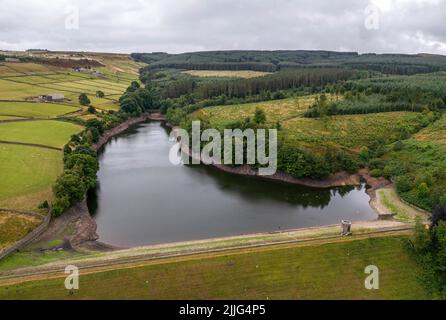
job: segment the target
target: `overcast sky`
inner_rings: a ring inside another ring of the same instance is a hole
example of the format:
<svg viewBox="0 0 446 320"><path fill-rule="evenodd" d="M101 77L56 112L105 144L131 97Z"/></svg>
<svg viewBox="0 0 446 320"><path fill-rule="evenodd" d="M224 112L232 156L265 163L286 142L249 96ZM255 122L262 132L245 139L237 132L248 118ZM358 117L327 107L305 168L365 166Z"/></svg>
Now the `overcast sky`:
<svg viewBox="0 0 446 320"><path fill-rule="evenodd" d="M174 53L207 50L234 49L317 49L384 53L417 53L422 52L446 54L446 0L440 0L59 0L55 1L41 0L0 0L0 50L22 50L30 48L44 48L52 50L73 50L119 52L143 52L162 51Z"/></svg>

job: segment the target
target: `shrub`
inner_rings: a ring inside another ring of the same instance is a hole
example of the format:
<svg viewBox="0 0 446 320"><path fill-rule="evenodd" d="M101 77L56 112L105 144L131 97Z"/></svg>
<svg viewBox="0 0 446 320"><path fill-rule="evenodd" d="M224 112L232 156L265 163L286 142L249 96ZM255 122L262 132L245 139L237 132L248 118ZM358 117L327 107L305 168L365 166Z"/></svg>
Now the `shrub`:
<svg viewBox="0 0 446 320"><path fill-rule="evenodd" d="M370 171L370 174L371 176L376 178L381 177L383 176L382 171L381 169L374 169Z"/></svg>
<svg viewBox="0 0 446 320"><path fill-rule="evenodd" d="M401 141L397 141L394 145L393 150L397 152L403 150L404 148L404 143Z"/></svg>
<svg viewBox="0 0 446 320"><path fill-rule="evenodd" d="M291 147L283 147L279 149L278 156L278 166L280 170L284 171L293 176L301 178L302 177L306 177L316 179L324 178L330 175L332 168L328 160L321 155L317 155Z"/></svg>
<svg viewBox="0 0 446 320"><path fill-rule="evenodd" d="M79 103L83 106L91 105L90 104L91 102L87 95L85 93L81 93L83 94L80 94L79 99Z"/></svg>
<svg viewBox="0 0 446 320"><path fill-rule="evenodd" d="M65 169L76 173L82 178L84 186L88 189L93 188L96 184L97 177L96 175L99 168L97 158L90 155L76 153L68 156L65 162Z"/></svg>
<svg viewBox="0 0 446 320"><path fill-rule="evenodd" d="M369 163L369 168L373 170L376 169L383 169L385 166L385 161L381 159L372 159Z"/></svg>
<svg viewBox="0 0 446 320"><path fill-rule="evenodd" d="M413 186L409 179L405 176L398 176L395 180L396 185L398 192L403 193L407 192L411 190Z"/></svg>
<svg viewBox="0 0 446 320"><path fill-rule="evenodd" d="M41 202L38 207L38 209L49 209L49 204L47 200L46 200L42 202Z"/></svg>
<svg viewBox="0 0 446 320"><path fill-rule="evenodd" d="M382 171L382 176L388 179L391 178L392 174L392 170L391 166L387 165L386 165Z"/></svg>
<svg viewBox="0 0 446 320"><path fill-rule="evenodd" d="M104 123L97 119L91 119L87 121L85 125L88 129L95 128L97 129L100 135L101 135L105 132Z"/></svg>
<svg viewBox="0 0 446 320"><path fill-rule="evenodd" d="M66 209L82 200L87 189L86 188L84 183L81 178L77 175L71 172L67 171L60 177L59 177L54 186L53 189L56 199L53 204L53 214L57 216L63 213Z"/></svg>
<svg viewBox="0 0 446 320"><path fill-rule="evenodd" d="M92 157L97 158L97 154L95 150L93 150L90 146L86 145L79 145L81 146L77 146L72 153L75 154L84 154L89 155Z"/></svg>
<svg viewBox="0 0 446 320"><path fill-rule="evenodd" d="M58 217L60 216L71 206L69 196L62 196L64 197L56 198L57 199L53 202L52 209L52 214L54 217Z"/></svg>
<svg viewBox="0 0 446 320"><path fill-rule="evenodd" d="M364 146L362 147L361 147L359 155L360 157L363 161L367 161L369 158L369 148L365 146Z"/></svg>
<svg viewBox="0 0 446 320"><path fill-rule="evenodd" d="M254 122L257 124L262 124L266 123L266 114L264 110L259 108L257 108L255 112L254 118Z"/></svg>

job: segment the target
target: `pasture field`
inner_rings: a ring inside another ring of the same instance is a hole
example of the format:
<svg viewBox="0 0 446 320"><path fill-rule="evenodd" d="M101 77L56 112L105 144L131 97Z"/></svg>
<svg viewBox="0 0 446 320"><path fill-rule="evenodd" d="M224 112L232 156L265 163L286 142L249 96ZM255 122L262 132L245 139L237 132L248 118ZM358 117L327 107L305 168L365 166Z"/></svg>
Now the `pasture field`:
<svg viewBox="0 0 446 320"><path fill-rule="evenodd" d="M46 80L42 82L40 78L32 77L26 77L4 78L0 78L0 100L23 100L30 97L53 93L63 93L67 99L71 99L72 103L78 104L78 98L81 93L86 93L92 102L92 105L100 109L109 110L118 110L117 101L122 94L127 88L129 84L121 84L104 80L94 80L81 78L77 78L72 81L65 81L66 79L62 78L59 80L43 78ZM101 99L95 97L97 91L104 91L107 99Z"/></svg>
<svg viewBox="0 0 446 320"><path fill-rule="evenodd" d="M57 83L62 81L66 82L83 80L85 78L67 73L68 74L48 74L32 76L23 76L7 77L3 77L4 80L6 80L23 83L32 84L46 84Z"/></svg>
<svg viewBox="0 0 446 320"><path fill-rule="evenodd" d="M96 108L103 110L113 110L118 111L119 109L119 102L111 97L102 98L98 98L93 96L89 96L90 101L91 99L91 104Z"/></svg>
<svg viewBox="0 0 446 320"><path fill-rule="evenodd" d="M52 93L54 92L48 92L48 89L47 89L34 85L9 81L4 79L0 79L0 100L23 100L32 96L36 96L44 94ZM65 92L60 92L63 93Z"/></svg>
<svg viewBox="0 0 446 320"><path fill-rule="evenodd" d="M98 84L94 85L90 83L86 84L85 85L82 81L78 81L76 82L59 82L54 84L44 85L43 86L45 87L58 89L63 90L68 90L77 92L81 93L85 93L96 94L96 91L100 90L102 91L107 95L115 94L119 94L123 92L124 91L114 89L110 89L104 86L102 86Z"/></svg>
<svg viewBox="0 0 446 320"><path fill-rule="evenodd" d="M150 262L143 266L137 265L129 268L82 275L80 289L71 294L64 287L64 278L45 279L0 287L0 299L229 299L236 297L243 299L407 299L425 299L430 298L418 281L419 268L407 253L404 247L404 237L385 237L344 241L327 244L293 245L278 247L272 247L211 255L192 256L184 259L175 259ZM380 290L368 290L364 288L365 268L370 265L377 265L380 271Z"/></svg>
<svg viewBox="0 0 446 320"><path fill-rule="evenodd" d="M69 72L65 73L49 74L44 76L45 78L50 79L57 81L77 81L85 79L95 79L96 77L92 75L74 72Z"/></svg>
<svg viewBox="0 0 446 320"><path fill-rule="evenodd" d="M3 144L0 143L0 170L1 174L0 185L0 207L4 207L5 202L10 198L25 196L44 191L50 188L62 171L63 167L63 155L61 151L53 150L42 148L17 145ZM5 125L1 123L0 128Z"/></svg>
<svg viewBox="0 0 446 320"><path fill-rule="evenodd" d="M83 127L66 122L49 120L49 121L42 120L42 121L17 122L3 123L0 126L0 140L11 142L15 142L31 144L35 144L61 148L68 142L73 134L76 134L83 130Z"/></svg>
<svg viewBox="0 0 446 320"><path fill-rule="evenodd" d="M128 87L128 85L118 84L120 83L106 81L102 80L82 80L80 83L85 86L89 86L94 87L98 90L103 90L101 91L108 90L112 90L117 91L120 93L124 92ZM80 82L76 82L74 83L78 83Z"/></svg>
<svg viewBox="0 0 446 320"><path fill-rule="evenodd" d="M60 69L50 66L40 64L30 63L10 63L6 62L0 64L0 76L10 76L21 75L30 74L28 75L36 74L40 74L51 73L56 71L60 71Z"/></svg>
<svg viewBox="0 0 446 320"><path fill-rule="evenodd" d="M242 121L248 117L252 118L257 108L264 110L267 116L267 125L272 126L279 122L282 128L279 134L287 143L303 146L317 146L327 144L336 145L342 148L347 148L353 151L377 139L385 139L396 140L400 133L401 127L412 127L421 114L408 112L397 112L357 115L336 116L323 118L306 118L302 115L314 101L315 95L282 100L239 105L211 107L200 110L194 113L194 117L209 121L211 126L221 129L235 121ZM330 99L340 99L334 96Z"/></svg>
<svg viewBox="0 0 446 320"><path fill-rule="evenodd" d="M53 117L58 116L77 111L79 108L64 105L48 103L19 102L0 102L0 116L8 116L29 117L33 118L46 117Z"/></svg>
<svg viewBox="0 0 446 320"><path fill-rule="evenodd" d="M90 80L85 80L84 83L92 83L101 85L106 86L110 86L113 88L126 91L125 90L128 88L128 84L124 84L110 81L102 80L98 80L100 79L92 81Z"/></svg>
<svg viewBox="0 0 446 320"><path fill-rule="evenodd" d="M107 69L99 68L100 71L106 76L107 80L111 81L111 82L120 84L128 86L132 81L139 81L139 76L136 74L117 72L111 72Z"/></svg>
<svg viewBox="0 0 446 320"><path fill-rule="evenodd" d="M2 231L0 234L0 250L6 248L14 243L24 237L40 224L43 222L39 219L31 216L19 215L7 212L0 212L0 228Z"/></svg>
<svg viewBox="0 0 446 320"><path fill-rule="evenodd" d="M34 84L48 84L58 82L58 80L47 78L43 76L14 76L16 77L12 77L2 78L5 80L16 82L33 85Z"/></svg>
<svg viewBox="0 0 446 320"><path fill-rule="evenodd" d="M0 115L0 121L11 120L19 120L24 118L13 116L4 116Z"/></svg>
<svg viewBox="0 0 446 320"><path fill-rule="evenodd" d="M186 71L183 71L183 73L194 76L199 77L207 77L230 78L242 78L246 79L260 77L265 76L271 74L271 73L266 72L254 71L244 70L236 71L202 70L190 70Z"/></svg>
<svg viewBox="0 0 446 320"><path fill-rule="evenodd" d="M4 64L0 64L0 76L9 76L18 74L16 72L5 65Z"/></svg>

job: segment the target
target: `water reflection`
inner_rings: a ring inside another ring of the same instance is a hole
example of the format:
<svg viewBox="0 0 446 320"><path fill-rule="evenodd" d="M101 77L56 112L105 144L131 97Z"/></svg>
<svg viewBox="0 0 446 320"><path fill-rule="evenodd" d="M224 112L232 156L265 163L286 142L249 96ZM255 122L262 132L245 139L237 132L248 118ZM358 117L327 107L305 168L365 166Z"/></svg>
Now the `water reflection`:
<svg viewBox="0 0 446 320"><path fill-rule="evenodd" d="M111 141L100 153L101 168L98 187L89 196L89 206L98 224L98 232L102 241L121 246L128 246L200 239L257 232L266 232L286 229L339 223L341 219L356 220L373 220L376 216L368 204L369 198L365 192L365 187L347 187L328 189L318 189L277 183L227 174L211 167L203 166L172 166L169 161L169 152L173 143L168 141L168 129L164 128L158 123L147 123L135 127Z"/></svg>

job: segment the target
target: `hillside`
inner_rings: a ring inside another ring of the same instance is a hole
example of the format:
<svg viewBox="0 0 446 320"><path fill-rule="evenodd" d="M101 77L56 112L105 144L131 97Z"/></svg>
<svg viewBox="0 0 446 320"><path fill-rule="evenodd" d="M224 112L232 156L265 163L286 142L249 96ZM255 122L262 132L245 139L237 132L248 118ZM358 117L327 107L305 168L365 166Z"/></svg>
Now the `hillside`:
<svg viewBox="0 0 446 320"><path fill-rule="evenodd" d="M2 174L0 181L0 208L20 211L14 215L7 211L1 212L0 227L3 233L0 242L0 250L25 236L43 221L40 217L31 219L20 212L26 211L37 212L43 217L48 211L41 207L46 201L50 204L54 197L52 188L64 169L64 149L74 135L85 131L84 125L86 120L95 118L101 113L119 109L118 99L132 82L138 79L138 70L141 64L135 62L127 55L88 53L35 51L27 52L10 52L0 52L0 56L15 57L13 61L0 61L0 170ZM61 95L62 99L55 101L48 101L43 97L53 94ZM87 105L81 105L78 97L84 93L90 101ZM102 92L103 96L99 97L98 92ZM75 116L77 120L69 122Z"/></svg>
<svg viewBox="0 0 446 320"><path fill-rule="evenodd" d="M297 50L295 51L214 51L176 54L158 53L135 53L131 55L135 60L150 64L150 69L167 69L165 68L196 70L249 70L269 72L274 72L282 69L308 67L338 67L342 66L354 68L372 70L390 74L411 74L423 72L432 72L446 70L446 56L420 54L414 55L392 54L360 54L352 52L313 51Z"/></svg>

